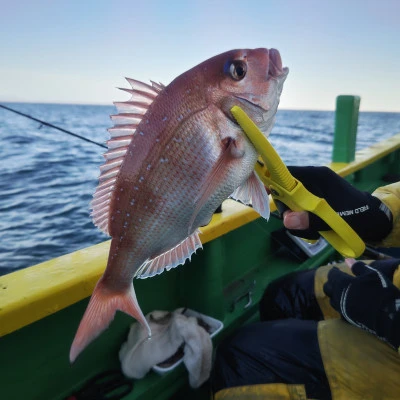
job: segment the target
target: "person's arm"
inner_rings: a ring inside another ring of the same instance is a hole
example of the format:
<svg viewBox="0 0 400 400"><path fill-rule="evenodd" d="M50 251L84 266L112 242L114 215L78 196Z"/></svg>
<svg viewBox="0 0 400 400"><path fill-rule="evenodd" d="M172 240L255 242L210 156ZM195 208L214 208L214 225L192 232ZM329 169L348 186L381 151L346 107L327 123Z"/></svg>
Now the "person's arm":
<svg viewBox="0 0 400 400"><path fill-rule="evenodd" d="M355 276L348 275L335 267L328 272L328 280L323 287L324 291L330 298L330 302L333 308L340 313L343 319L355 326L370 332L396 349L400 351L400 291L392 282L393 277L399 269L400 260L396 259L377 261L367 265L360 261L351 260L353 264L351 268Z"/></svg>
<svg viewBox="0 0 400 400"><path fill-rule="evenodd" d="M377 190L372 194L360 191L327 167L289 167L289 171L311 192L317 196L325 198L330 205L358 234L365 242L390 246L400 245L400 182ZM294 234L303 238L314 239L318 238L318 231L328 230L329 228L320 218L313 214L306 212L294 212L289 210L284 213L284 225Z"/></svg>

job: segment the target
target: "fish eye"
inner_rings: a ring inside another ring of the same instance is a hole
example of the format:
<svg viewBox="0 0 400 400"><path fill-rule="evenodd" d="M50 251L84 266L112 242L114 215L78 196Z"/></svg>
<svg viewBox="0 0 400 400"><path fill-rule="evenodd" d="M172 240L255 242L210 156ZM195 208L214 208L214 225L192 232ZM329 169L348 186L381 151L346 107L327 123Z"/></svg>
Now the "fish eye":
<svg viewBox="0 0 400 400"><path fill-rule="evenodd" d="M247 65L244 61L240 60L235 60L230 64L229 69L230 76L235 80L239 81L243 79L245 77L247 70Z"/></svg>

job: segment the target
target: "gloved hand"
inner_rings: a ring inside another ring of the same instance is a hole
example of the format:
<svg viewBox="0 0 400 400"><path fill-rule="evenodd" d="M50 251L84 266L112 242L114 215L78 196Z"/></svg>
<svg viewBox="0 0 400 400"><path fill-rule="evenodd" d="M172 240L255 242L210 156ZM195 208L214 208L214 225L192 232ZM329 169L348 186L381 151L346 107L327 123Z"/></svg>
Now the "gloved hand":
<svg viewBox="0 0 400 400"><path fill-rule="evenodd" d="M383 274L393 283L393 279L395 271L400 267L400 259L391 258L390 259L378 260L374 261L368 265L376 269ZM351 269L355 262L355 260L350 261L352 262Z"/></svg>
<svg viewBox="0 0 400 400"><path fill-rule="evenodd" d="M293 176L303 183L308 190L319 197L325 198L329 204L357 233L365 242L378 242L388 235L392 228L392 217L389 209L377 198L366 192L360 191L327 167L287 167ZM284 223L291 233L302 238L315 239L319 237L318 232L331 229L324 221L314 214L304 212L300 213L286 212L284 215ZM304 229L304 218L308 216L309 221L308 229ZM300 221L295 219L300 217Z"/></svg>
<svg viewBox="0 0 400 400"><path fill-rule="evenodd" d="M396 269L400 263L400 260L392 259L393 263L391 268L387 262L377 261L368 266L360 261L352 264L352 271L356 277L346 274L335 267L330 270L328 274L328 279L323 288L324 292L330 297L330 302L333 308L339 312L346 321L373 334L382 340L387 342L397 350L400 345L400 290L395 287L387 275ZM381 266L383 271L378 270Z"/></svg>

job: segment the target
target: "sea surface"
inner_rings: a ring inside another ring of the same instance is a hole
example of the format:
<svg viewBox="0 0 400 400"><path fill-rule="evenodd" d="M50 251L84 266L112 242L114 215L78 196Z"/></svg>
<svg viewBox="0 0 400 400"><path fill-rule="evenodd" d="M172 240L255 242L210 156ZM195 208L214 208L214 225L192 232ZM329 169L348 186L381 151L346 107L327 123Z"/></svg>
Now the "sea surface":
<svg viewBox="0 0 400 400"><path fill-rule="evenodd" d="M104 149L0 108L0 275L36 264L67 253L104 241L108 238L91 223L89 204L96 186ZM269 138L287 165L323 165L330 161L332 150L334 123L334 113L325 111L292 111L280 110L277 114L276 124ZM107 128L112 127L109 115L116 112L114 106L5 103L5 105L103 144L108 138ZM362 112L359 118L357 149L363 148L400 132L400 113L372 113Z"/></svg>

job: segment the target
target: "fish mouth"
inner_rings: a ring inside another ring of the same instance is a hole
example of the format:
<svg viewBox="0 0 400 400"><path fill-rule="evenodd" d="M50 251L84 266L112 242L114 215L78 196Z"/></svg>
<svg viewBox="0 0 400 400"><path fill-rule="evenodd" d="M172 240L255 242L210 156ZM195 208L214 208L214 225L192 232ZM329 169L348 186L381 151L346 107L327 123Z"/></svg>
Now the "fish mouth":
<svg viewBox="0 0 400 400"><path fill-rule="evenodd" d="M286 76L288 73L288 69L287 67L283 67L282 60L279 51L276 49L272 48L268 50L269 60L268 77L274 78L278 78L282 76Z"/></svg>

